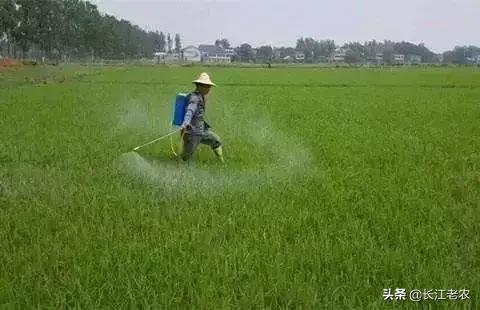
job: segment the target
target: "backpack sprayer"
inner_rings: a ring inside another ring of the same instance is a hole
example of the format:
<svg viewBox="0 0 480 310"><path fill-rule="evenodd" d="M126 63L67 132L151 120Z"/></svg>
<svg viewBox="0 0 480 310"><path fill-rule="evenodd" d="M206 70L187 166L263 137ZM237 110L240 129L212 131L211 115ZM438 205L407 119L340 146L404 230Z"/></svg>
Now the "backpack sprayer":
<svg viewBox="0 0 480 310"><path fill-rule="evenodd" d="M138 146L133 149L133 151L137 151L139 149L156 142L164 139L170 136L170 142L172 153L177 157L179 152L180 146L180 142L178 142L176 147L174 146L173 135L179 131L180 131L181 127L183 123L190 94L178 93L175 98L173 115L172 126L172 131L167 134L160 137L144 144Z"/></svg>

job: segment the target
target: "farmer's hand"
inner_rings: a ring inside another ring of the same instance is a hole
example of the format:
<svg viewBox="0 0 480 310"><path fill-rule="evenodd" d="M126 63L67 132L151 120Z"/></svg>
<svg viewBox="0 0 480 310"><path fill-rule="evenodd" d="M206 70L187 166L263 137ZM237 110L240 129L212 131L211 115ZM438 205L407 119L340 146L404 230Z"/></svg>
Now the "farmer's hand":
<svg viewBox="0 0 480 310"><path fill-rule="evenodd" d="M191 125L189 124L185 124L181 127L180 131L182 135L186 132L185 131L191 128Z"/></svg>

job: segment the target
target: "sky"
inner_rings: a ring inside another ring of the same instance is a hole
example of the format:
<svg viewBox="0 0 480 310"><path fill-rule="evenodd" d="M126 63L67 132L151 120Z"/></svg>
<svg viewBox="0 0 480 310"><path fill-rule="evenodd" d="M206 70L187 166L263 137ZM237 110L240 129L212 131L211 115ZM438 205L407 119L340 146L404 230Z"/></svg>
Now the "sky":
<svg viewBox="0 0 480 310"><path fill-rule="evenodd" d="M433 51L438 53L452 49L457 45L473 45L480 46L480 0L403 0L399 1L381 0L260 0L89 0L97 5L100 11L127 20L147 30L156 30L174 34L179 32L183 46L205 44L213 44L216 39L227 38L234 47L246 42L256 47L263 45L282 46L295 46L297 39L301 37L311 37L317 40L333 38L338 46L348 41L384 40L409 41L417 44L423 43Z"/></svg>

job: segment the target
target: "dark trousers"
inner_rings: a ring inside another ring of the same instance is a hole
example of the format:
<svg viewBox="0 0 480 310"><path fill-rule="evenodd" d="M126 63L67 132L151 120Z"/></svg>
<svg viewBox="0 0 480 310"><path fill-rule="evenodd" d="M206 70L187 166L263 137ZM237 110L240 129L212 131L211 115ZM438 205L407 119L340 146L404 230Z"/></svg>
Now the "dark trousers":
<svg viewBox="0 0 480 310"><path fill-rule="evenodd" d="M214 132L208 129L201 134L188 134L186 132L183 136L183 148L181 156L184 161L190 160L200 143L210 146L213 150L221 146L221 142L219 137Z"/></svg>

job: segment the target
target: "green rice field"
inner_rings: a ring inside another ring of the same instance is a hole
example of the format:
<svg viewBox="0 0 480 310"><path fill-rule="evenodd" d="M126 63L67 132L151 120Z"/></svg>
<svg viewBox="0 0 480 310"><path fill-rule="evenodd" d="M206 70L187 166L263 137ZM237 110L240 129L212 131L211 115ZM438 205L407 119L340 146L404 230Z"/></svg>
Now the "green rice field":
<svg viewBox="0 0 480 310"><path fill-rule="evenodd" d="M42 67L0 72L0 309L59 309L66 308L259 309L480 309L480 68L396 68L388 69L304 68L100 67L73 67ZM205 70L219 86L212 89L207 106L207 120L223 141L226 164L219 163L206 145L195 154L192 165L186 165L172 156L170 140L163 140L132 153L132 148L169 132L175 93L193 91L192 80ZM469 290L469 298L452 300L384 300L384 289Z"/></svg>

